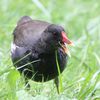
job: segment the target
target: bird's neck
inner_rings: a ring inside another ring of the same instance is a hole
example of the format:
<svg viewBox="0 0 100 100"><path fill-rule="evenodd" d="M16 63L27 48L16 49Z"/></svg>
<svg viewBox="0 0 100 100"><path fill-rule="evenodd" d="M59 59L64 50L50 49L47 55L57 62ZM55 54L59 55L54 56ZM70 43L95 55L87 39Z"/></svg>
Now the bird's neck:
<svg viewBox="0 0 100 100"><path fill-rule="evenodd" d="M35 44L33 48L39 53L46 52L47 53L51 53L55 51L56 50L58 49L54 46L54 44L51 45L50 41L47 40L47 41L43 39L39 38L41 39L38 39L37 43L36 41L36 46Z"/></svg>

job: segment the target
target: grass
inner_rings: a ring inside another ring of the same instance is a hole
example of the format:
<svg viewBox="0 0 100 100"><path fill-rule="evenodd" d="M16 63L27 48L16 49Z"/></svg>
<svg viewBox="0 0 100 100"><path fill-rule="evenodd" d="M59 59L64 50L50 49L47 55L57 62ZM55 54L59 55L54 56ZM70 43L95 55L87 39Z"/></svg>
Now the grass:
<svg viewBox="0 0 100 100"><path fill-rule="evenodd" d="M42 0L19 0L15 1L11 0L7 1L8 0L1 0L0 3L0 100L44 100L96 100L100 100L100 1L98 0L66 0L50 0L46 1ZM29 92L25 91L23 81L21 76L20 76L18 71L13 67L10 56L10 47L12 40L12 33L15 26L20 17L24 15L28 15L32 17L34 19L38 19L43 20L64 26L69 38L74 41L75 45L75 47L69 47L69 48L71 52L71 58L69 58L68 65L64 72L62 74L63 92L59 95L58 96L56 89L54 84L53 86L53 81L51 81L44 83L37 83L30 80L31 88Z"/></svg>

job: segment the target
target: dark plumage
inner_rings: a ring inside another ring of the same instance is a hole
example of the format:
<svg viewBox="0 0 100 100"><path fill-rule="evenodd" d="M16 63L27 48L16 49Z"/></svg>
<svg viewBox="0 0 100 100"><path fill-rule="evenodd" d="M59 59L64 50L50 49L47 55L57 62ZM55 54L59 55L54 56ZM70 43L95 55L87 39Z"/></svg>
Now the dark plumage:
<svg viewBox="0 0 100 100"><path fill-rule="evenodd" d="M20 73L24 73L25 79L31 79L38 82L48 81L52 79L56 79L57 81L55 82L59 93L58 84L58 73L56 61L55 52L57 52L58 63L59 63L60 68L60 72L62 72L65 68L68 57L66 53L67 51L67 49L64 43L71 44L73 43L69 40L68 39L66 35L65 37L64 29L60 26L42 21L37 20L33 20L29 17L28 16L24 16L19 20L15 29L13 33L13 39L14 37L13 43L11 49L11 55L14 66L18 69Z"/></svg>

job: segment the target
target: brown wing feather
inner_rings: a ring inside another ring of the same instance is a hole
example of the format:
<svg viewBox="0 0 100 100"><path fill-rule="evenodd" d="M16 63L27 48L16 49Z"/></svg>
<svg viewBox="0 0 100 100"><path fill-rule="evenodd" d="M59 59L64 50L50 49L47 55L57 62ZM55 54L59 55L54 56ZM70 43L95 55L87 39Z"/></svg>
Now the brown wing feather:
<svg viewBox="0 0 100 100"><path fill-rule="evenodd" d="M13 34L14 34L14 42L17 46L21 46L21 47L25 46L29 46L30 48L30 44L31 46L34 45L41 36L42 32L51 24L43 21L36 20L32 20L30 17L26 16L24 17L22 17L18 22Z"/></svg>

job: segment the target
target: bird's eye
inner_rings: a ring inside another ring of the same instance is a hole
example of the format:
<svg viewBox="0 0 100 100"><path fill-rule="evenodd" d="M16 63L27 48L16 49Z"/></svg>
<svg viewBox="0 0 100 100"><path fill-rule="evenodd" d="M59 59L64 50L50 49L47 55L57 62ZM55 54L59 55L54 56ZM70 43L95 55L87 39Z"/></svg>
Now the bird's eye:
<svg viewBox="0 0 100 100"><path fill-rule="evenodd" d="M55 32L52 33L55 35L57 35L57 33Z"/></svg>

